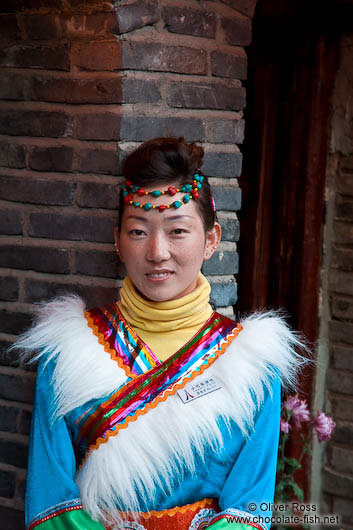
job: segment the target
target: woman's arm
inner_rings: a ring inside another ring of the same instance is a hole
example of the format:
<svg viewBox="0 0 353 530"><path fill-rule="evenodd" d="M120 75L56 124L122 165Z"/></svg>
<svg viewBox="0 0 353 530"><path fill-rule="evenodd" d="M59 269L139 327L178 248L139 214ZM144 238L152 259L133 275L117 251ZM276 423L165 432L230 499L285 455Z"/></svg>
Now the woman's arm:
<svg viewBox="0 0 353 530"><path fill-rule="evenodd" d="M83 508L80 499L80 494L74 479L76 468L74 451L69 430L64 418L53 420L54 395L51 382L54 362L50 361L46 366L40 361L37 374L36 392L35 397L30 440L25 507L26 525L28 529L37 528L41 530L104 530L102 524L93 520Z"/></svg>
<svg viewBox="0 0 353 530"><path fill-rule="evenodd" d="M214 518L209 527L210 530L220 530L233 528L239 530L250 530L250 528L266 529L270 528L271 508L274 498L279 434L281 395L281 383L277 377L272 384L272 396L267 390L264 403L257 415L253 431L245 443L224 484L219 497L219 505L222 511Z"/></svg>

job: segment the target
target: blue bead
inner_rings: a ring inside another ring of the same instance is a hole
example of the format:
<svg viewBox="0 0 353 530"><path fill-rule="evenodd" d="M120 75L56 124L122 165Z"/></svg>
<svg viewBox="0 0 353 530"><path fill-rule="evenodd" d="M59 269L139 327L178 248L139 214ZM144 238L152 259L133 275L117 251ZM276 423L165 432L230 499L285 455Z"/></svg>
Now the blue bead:
<svg viewBox="0 0 353 530"><path fill-rule="evenodd" d="M181 207L182 203L179 201L174 201L173 205L175 209L176 208L177 208Z"/></svg>
<svg viewBox="0 0 353 530"><path fill-rule="evenodd" d="M136 207L139 207L140 203L139 202L135 202L132 204Z"/></svg>
<svg viewBox="0 0 353 530"><path fill-rule="evenodd" d="M183 198L184 203L186 203L190 201L191 197L190 195L185 195Z"/></svg>
<svg viewBox="0 0 353 530"><path fill-rule="evenodd" d="M122 196L125 197L128 195L128 192L125 190L122 191Z"/></svg>
<svg viewBox="0 0 353 530"><path fill-rule="evenodd" d="M200 189L202 188L202 184L201 183L197 183L197 188Z"/></svg>
<svg viewBox="0 0 353 530"><path fill-rule="evenodd" d="M190 184L185 184L183 188L186 188L184 189L183 190L183 191L188 193L191 192L192 188L192 185Z"/></svg>
<svg viewBox="0 0 353 530"><path fill-rule="evenodd" d="M148 203L146 203L143 207L146 211L150 210L152 208L152 204Z"/></svg>
<svg viewBox="0 0 353 530"><path fill-rule="evenodd" d="M161 195L161 191L160 190L156 190L152 192L152 195L155 197L159 197Z"/></svg>

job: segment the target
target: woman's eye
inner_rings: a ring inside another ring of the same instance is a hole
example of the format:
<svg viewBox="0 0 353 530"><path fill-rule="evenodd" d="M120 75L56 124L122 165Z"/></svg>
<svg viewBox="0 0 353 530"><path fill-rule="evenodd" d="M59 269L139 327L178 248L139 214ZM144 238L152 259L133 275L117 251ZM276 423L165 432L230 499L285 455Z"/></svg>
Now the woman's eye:
<svg viewBox="0 0 353 530"><path fill-rule="evenodd" d="M181 228L176 228L178 229L174 229L173 232L173 233L177 235L183 234L187 231L186 230Z"/></svg>
<svg viewBox="0 0 353 530"><path fill-rule="evenodd" d="M136 236L140 236L144 234L144 231L139 229L134 229L129 231L130 234Z"/></svg>

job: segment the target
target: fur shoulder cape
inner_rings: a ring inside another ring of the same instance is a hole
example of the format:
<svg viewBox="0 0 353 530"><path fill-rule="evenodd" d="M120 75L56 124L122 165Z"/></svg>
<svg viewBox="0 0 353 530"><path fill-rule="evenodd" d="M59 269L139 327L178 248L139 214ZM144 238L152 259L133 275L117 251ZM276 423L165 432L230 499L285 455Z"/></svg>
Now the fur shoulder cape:
<svg viewBox="0 0 353 530"><path fill-rule="evenodd" d="M307 361L294 349L304 347L296 334L291 331L283 319L275 312L263 312L254 314L240 321L243 328L224 353L206 371L207 375L215 375L223 384L215 399L211 394L188 404L187 416L183 404L177 395L170 396L163 402L103 444L89 455L86 462L76 476L76 481L80 489L83 505L95 519L103 521L107 512L114 513L117 505L123 510L140 511L140 499L149 499L162 479L167 489L171 487L171 479L175 473L173 462L195 472L195 451L202 456L205 447L210 445L217 450L222 443L218 420L222 417L229 426L229 421L234 421L246 437L253 427L256 412L264 401L266 388L271 392L271 381L278 376L285 388L293 388L298 368ZM23 351L22 359L34 361L41 358L46 362L55 358L55 367L52 381L55 397L55 417L59 418L92 399L109 395L126 381L126 374L105 351L88 325L84 313L84 302L78 296L67 296L39 306L35 326L21 336L14 346ZM174 426L183 425L177 435L174 429L164 429L172 417Z"/></svg>

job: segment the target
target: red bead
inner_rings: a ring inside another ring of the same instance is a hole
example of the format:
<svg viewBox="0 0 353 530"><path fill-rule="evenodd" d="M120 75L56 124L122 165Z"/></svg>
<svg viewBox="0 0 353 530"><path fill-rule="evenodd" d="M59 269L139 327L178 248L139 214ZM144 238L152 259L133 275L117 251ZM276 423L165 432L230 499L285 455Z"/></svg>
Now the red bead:
<svg viewBox="0 0 353 530"><path fill-rule="evenodd" d="M159 212L160 210L161 212L165 210L166 208L167 210L167 206L165 205L161 205L157 208L159 208Z"/></svg>
<svg viewBox="0 0 353 530"><path fill-rule="evenodd" d="M172 187L169 187L168 190L169 195L174 196L177 192L176 188Z"/></svg>
<svg viewBox="0 0 353 530"><path fill-rule="evenodd" d="M193 190L191 193L194 199L196 199L200 198L199 194L197 190Z"/></svg>
<svg viewBox="0 0 353 530"><path fill-rule="evenodd" d="M132 183L130 180L126 180L125 185L127 187L131 187Z"/></svg>
<svg viewBox="0 0 353 530"><path fill-rule="evenodd" d="M128 194L128 195L124 197L124 202L128 204L129 202L133 200L133 196L132 194Z"/></svg>
<svg viewBox="0 0 353 530"><path fill-rule="evenodd" d="M137 192L139 196L144 196L145 194L145 190L142 188L140 188Z"/></svg>

